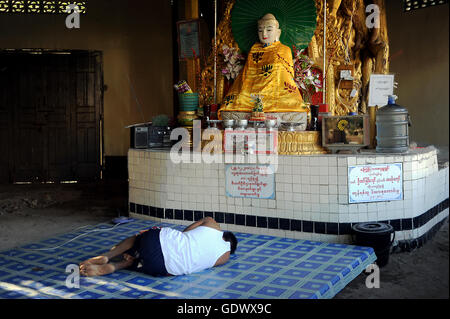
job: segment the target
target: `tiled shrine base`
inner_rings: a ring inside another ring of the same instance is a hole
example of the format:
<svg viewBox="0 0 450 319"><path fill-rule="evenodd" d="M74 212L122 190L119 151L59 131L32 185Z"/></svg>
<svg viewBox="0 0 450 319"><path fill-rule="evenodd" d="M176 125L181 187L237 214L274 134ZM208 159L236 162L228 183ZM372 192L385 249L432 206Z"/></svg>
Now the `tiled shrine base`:
<svg viewBox="0 0 450 319"><path fill-rule="evenodd" d="M227 264L190 275L167 277L154 277L126 270L121 270L107 276L95 277L80 277L79 288L68 288L66 284L70 271L66 272L67 265L76 264L86 259L104 252L117 243L141 230L155 226L170 227L183 230L185 226L136 219L135 221L112 228L112 225L102 224L13 249L0 252L0 298L41 299L57 298L72 299L102 299L119 298L148 299L254 299L311 299L332 298L357 276L377 259L372 248L284 238L266 235L259 235L240 232L235 233L239 243L236 252ZM61 245L60 248L47 250ZM68 280L72 285L74 280Z"/></svg>
<svg viewBox="0 0 450 319"><path fill-rule="evenodd" d="M204 217L211 217L220 223L222 229L233 231L242 231L254 234L269 234L289 238L348 244L354 243L352 227L356 223L331 223L312 221L305 221L259 216L253 216L230 213L165 209L130 203L130 216L160 222L170 222L182 225L187 225ZM395 239L393 245L393 251L408 251L422 246L427 240L431 239L448 218L449 212L449 200L447 199L423 214L414 218L379 221L392 225L395 232Z"/></svg>
<svg viewBox="0 0 450 319"><path fill-rule="evenodd" d="M275 199L248 199L227 197L225 190L225 164L208 164L172 163L168 152L161 150L129 150L128 158L129 180L129 211L131 216L165 222L186 225L205 216L210 216L220 223L222 228L234 231L255 234L263 234L287 238L349 244L353 242L351 234L352 224L377 221L391 224L395 231L394 247L405 251L420 246L433 235L449 215L449 174L448 160L440 166L437 160L437 150L431 146L399 154L387 154L367 153L355 155L333 154L314 156L278 156L278 168L275 178ZM387 163L403 163L403 200L398 201L352 204L348 204L348 192L347 175L349 166Z"/></svg>

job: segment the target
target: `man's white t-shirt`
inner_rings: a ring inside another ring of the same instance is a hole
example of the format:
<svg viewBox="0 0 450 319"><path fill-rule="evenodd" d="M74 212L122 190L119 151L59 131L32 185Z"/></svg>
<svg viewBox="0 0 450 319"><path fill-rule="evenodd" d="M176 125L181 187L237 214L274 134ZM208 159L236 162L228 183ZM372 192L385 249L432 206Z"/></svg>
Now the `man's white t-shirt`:
<svg viewBox="0 0 450 319"><path fill-rule="evenodd" d="M213 267L217 261L222 255L230 250L230 242L224 241L222 237L223 232L213 228L204 226L199 226L187 232L183 232L170 228L162 228L160 232L160 237L161 249L164 257L165 267L169 274L178 275L189 274L207 269Z"/></svg>

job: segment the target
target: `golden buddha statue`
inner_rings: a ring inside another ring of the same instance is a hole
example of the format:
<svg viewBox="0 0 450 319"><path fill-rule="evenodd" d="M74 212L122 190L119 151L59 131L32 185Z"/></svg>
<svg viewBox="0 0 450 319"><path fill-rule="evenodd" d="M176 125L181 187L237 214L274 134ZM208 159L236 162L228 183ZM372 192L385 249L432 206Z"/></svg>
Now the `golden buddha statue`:
<svg viewBox="0 0 450 319"><path fill-rule="evenodd" d="M279 24L274 15L269 13L258 21L258 35L260 42L253 45L248 55L246 63L244 67L234 82L224 99L221 107L219 110L219 118L222 119L222 112L236 113L237 112L245 112L250 114L255 105L254 96L261 96L264 101L264 113L296 113L304 113L302 117L306 120L306 115L309 109L304 103L302 97L294 80L294 73L292 52L290 48L279 41L281 33Z"/></svg>

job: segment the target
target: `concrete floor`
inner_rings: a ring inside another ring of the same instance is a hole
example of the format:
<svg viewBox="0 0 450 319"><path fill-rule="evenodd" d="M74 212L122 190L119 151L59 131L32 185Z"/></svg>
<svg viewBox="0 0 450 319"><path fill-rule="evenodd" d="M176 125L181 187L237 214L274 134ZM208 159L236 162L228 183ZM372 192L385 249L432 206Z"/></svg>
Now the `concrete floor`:
<svg viewBox="0 0 450 319"><path fill-rule="evenodd" d="M52 184L32 185L0 185L0 251L40 240L55 235L69 232L79 227L107 222L118 216L120 211L122 215L127 215L127 198L128 186L123 183L101 183L85 185L71 184L56 185Z"/></svg>
<svg viewBox="0 0 450 319"><path fill-rule="evenodd" d="M123 183L101 183L85 185L74 184L70 185L8 185L0 186L0 251L37 241L56 235L71 231L82 226L107 222L121 214L126 216L127 204L127 185ZM433 239L429 241L422 247L411 252L398 253L391 255L388 265L380 269L380 288L367 288L365 283L368 276L363 273L340 292L334 299L374 299L449 298L449 248L448 219Z"/></svg>
<svg viewBox="0 0 450 319"><path fill-rule="evenodd" d="M366 288L367 275L363 273L353 281L342 291L336 295L335 299L434 299L449 299L449 225L447 220L432 240L428 241L424 246L411 252L404 252L391 254L389 258L389 263L384 267L380 269L380 288L374 288L370 289Z"/></svg>

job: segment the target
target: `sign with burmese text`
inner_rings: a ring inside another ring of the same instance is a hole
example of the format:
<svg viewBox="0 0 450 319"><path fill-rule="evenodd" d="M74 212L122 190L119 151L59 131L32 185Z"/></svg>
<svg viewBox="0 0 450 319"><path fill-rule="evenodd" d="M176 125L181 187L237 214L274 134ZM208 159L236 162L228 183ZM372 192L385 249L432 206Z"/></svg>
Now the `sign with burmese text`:
<svg viewBox="0 0 450 319"><path fill-rule="evenodd" d="M393 164L348 166L348 179L349 203L360 203L369 202L388 201L403 200L403 176L402 163L395 163Z"/></svg>
<svg viewBox="0 0 450 319"><path fill-rule="evenodd" d="M368 106L378 106L382 107L388 104L388 96L393 94L394 88L394 74L373 74L370 76L369 89L369 97Z"/></svg>
<svg viewBox="0 0 450 319"><path fill-rule="evenodd" d="M225 169L226 195L229 197L251 198L266 199L275 199L275 175L273 166L265 164L228 164Z"/></svg>

